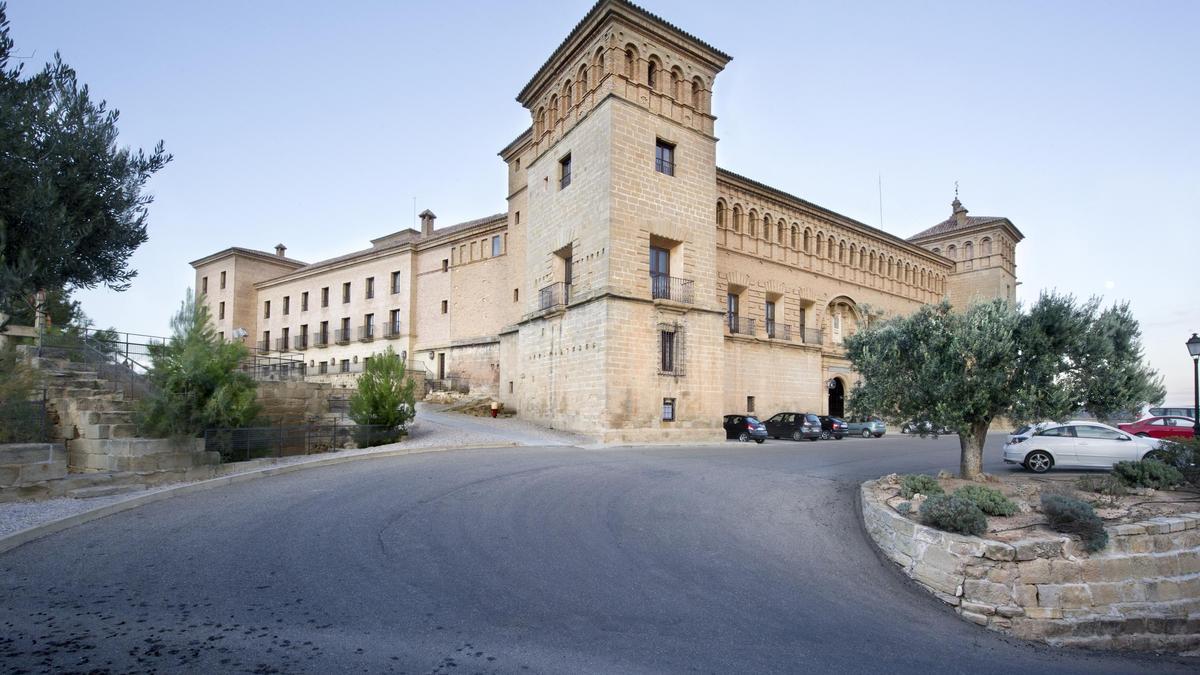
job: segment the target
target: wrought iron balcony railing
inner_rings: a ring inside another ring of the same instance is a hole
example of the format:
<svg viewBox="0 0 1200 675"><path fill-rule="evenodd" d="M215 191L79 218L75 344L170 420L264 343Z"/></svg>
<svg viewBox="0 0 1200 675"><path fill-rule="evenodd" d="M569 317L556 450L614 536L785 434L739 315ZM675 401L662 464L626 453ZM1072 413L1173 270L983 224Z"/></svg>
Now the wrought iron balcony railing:
<svg viewBox="0 0 1200 675"><path fill-rule="evenodd" d="M280 337L275 340L275 350L281 352L285 352L289 351L290 347L289 340L287 337Z"/></svg>
<svg viewBox="0 0 1200 675"><path fill-rule="evenodd" d="M807 328L800 328L797 332L797 337L800 342L806 344L821 344L823 341L823 335L821 329Z"/></svg>
<svg viewBox="0 0 1200 675"><path fill-rule="evenodd" d="M386 324L383 328L383 337L386 339L398 339L401 335L400 324L398 323Z"/></svg>
<svg viewBox="0 0 1200 675"><path fill-rule="evenodd" d="M360 326L358 329L358 339L362 342L371 342L375 337L376 330L373 324Z"/></svg>
<svg viewBox="0 0 1200 675"><path fill-rule="evenodd" d="M570 293L571 285L564 282L556 282L539 290L539 311L543 311L561 308L566 306L570 300Z"/></svg>
<svg viewBox="0 0 1200 675"><path fill-rule="evenodd" d="M335 329L335 343L339 345L347 345L352 340L351 329L346 328L344 329Z"/></svg>
<svg viewBox="0 0 1200 675"><path fill-rule="evenodd" d="M651 290L653 299L663 299L692 305L694 301L694 285L692 280L672 277L664 274L651 274Z"/></svg>
<svg viewBox="0 0 1200 675"><path fill-rule="evenodd" d="M727 314L727 326L731 334L746 335L754 336L755 332L755 320L752 318L741 317L735 314Z"/></svg>
<svg viewBox="0 0 1200 675"><path fill-rule="evenodd" d="M323 348L328 346L329 342L329 338L328 333L316 332L312 334L312 345L317 348Z"/></svg>
<svg viewBox="0 0 1200 675"><path fill-rule="evenodd" d="M791 326L779 323L775 321L767 320L765 325L768 338L791 341L792 337Z"/></svg>
<svg viewBox="0 0 1200 675"><path fill-rule="evenodd" d="M302 351L308 349L308 338L307 334L302 334L293 337L293 348L298 351Z"/></svg>

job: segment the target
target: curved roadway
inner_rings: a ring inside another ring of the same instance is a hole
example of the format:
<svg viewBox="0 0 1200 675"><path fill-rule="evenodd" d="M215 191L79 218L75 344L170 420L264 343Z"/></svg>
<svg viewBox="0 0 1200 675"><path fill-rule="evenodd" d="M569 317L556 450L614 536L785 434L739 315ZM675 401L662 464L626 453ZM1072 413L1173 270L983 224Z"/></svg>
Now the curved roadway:
<svg viewBox="0 0 1200 675"><path fill-rule="evenodd" d="M957 455L956 440L889 439L590 451L571 448L517 448L447 452L363 461L234 485L160 502L64 532L0 555L0 664L13 671L396 672L418 673L531 672L967 672L971 673L1195 671L1195 660L1055 650L1009 639L965 622L879 560L859 524L855 500L858 481L891 471L952 469Z"/></svg>

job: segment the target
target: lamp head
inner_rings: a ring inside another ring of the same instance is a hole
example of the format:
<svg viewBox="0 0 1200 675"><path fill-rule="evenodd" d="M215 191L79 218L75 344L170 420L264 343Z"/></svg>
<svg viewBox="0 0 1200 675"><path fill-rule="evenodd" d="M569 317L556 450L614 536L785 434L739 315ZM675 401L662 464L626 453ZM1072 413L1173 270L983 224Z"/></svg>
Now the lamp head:
<svg viewBox="0 0 1200 675"><path fill-rule="evenodd" d="M1192 336L1186 343L1188 350L1193 359L1197 359L1200 358L1200 337L1194 332Z"/></svg>

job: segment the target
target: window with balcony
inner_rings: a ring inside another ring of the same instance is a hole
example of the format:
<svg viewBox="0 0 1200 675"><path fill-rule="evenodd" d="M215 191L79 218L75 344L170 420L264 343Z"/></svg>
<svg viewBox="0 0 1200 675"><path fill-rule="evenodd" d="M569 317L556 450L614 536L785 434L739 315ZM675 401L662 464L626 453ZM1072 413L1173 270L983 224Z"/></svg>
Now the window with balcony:
<svg viewBox="0 0 1200 675"><path fill-rule="evenodd" d="M340 362L340 373L350 373L350 359L342 359Z"/></svg>
<svg viewBox="0 0 1200 675"><path fill-rule="evenodd" d="M262 336L262 340L259 346L259 351L265 352L270 351L271 347L270 340L270 331L263 331Z"/></svg>
<svg viewBox="0 0 1200 675"><path fill-rule="evenodd" d="M400 310L396 309L390 311L388 323L385 337L398 337L400 334Z"/></svg>
<svg viewBox="0 0 1200 675"><path fill-rule="evenodd" d="M560 168L559 175L560 190L569 186L571 182L572 168L572 158L570 154L568 154L559 161Z"/></svg>
<svg viewBox="0 0 1200 675"><path fill-rule="evenodd" d="M366 314L364 317L364 323L360 332L360 341L369 341L375 338L374 314Z"/></svg>
<svg viewBox="0 0 1200 675"><path fill-rule="evenodd" d="M670 176L675 176L675 162L674 157L675 145L659 139L656 142L655 170L660 173Z"/></svg>
<svg viewBox="0 0 1200 675"><path fill-rule="evenodd" d="M775 317L776 303L773 301L766 301L764 308L764 322L765 320L767 334L769 338L774 338L778 337L777 335Z"/></svg>
<svg viewBox="0 0 1200 675"><path fill-rule="evenodd" d="M328 374L328 362L324 361L320 361L318 365L318 374Z"/></svg>

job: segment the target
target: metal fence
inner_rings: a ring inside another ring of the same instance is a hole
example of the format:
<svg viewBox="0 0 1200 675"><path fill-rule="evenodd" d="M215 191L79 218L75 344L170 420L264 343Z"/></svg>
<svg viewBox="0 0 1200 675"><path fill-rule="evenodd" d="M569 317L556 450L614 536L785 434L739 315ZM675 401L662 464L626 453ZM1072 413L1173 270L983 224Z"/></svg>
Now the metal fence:
<svg viewBox="0 0 1200 675"><path fill-rule="evenodd" d="M152 362L151 348L164 344L165 338L107 330L89 329L80 332L46 333L40 337L37 356L61 359L86 365L95 371L110 390L123 393L128 398L139 398L149 393L153 388L147 376Z"/></svg>
<svg viewBox="0 0 1200 675"><path fill-rule="evenodd" d="M672 277L662 274L650 274L652 299L664 299L687 304L692 304L694 300L694 284L692 280Z"/></svg>
<svg viewBox="0 0 1200 675"><path fill-rule="evenodd" d="M18 400L0 401L0 443L41 443L50 441L50 427L46 402L46 393L43 389L38 400Z"/></svg>
<svg viewBox="0 0 1200 675"><path fill-rule="evenodd" d="M399 441L400 433L396 428L381 425L333 424L310 424L308 425L209 429L204 432L205 450L219 452L223 462L232 462L263 458L275 458L322 453L349 447L366 447Z"/></svg>

